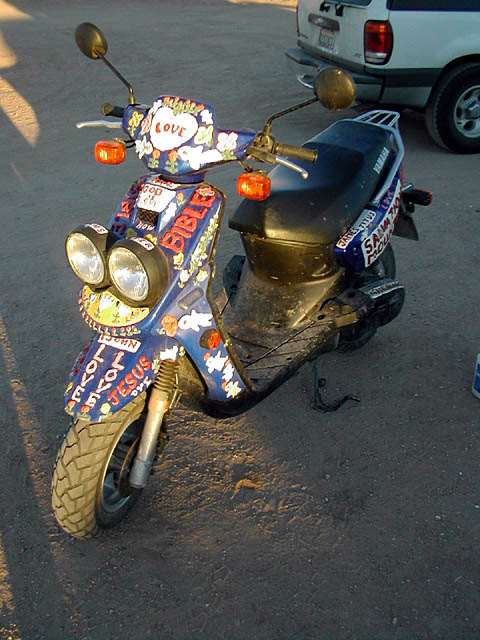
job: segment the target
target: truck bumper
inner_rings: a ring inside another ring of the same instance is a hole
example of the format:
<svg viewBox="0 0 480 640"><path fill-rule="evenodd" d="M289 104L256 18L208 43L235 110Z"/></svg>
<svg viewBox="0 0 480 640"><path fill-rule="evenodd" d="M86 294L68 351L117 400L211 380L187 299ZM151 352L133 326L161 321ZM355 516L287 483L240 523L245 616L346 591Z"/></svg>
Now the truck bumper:
<svg viewBox="0 0 480 640"><path fill-rule="evenodd" d="M376 102L380 100L383 88L383 84L382 79L356 71L344 64L330 61L319 57L315 57L301 48L297 47L286 50L285 53L290 70L294 73L298 81L304 86L312 89L315 76L323 69L334 66L349 72L354 79L357 89L357 97L359 101Z"/></svg>
<svg viewBox="0 0 480 640"><path fill-rule="evenodd" d="M371 102L404 105L415 108L422 108L426 106L433 86L441 71L436 69L419 72L404 70L375 69L375 73L367 73L364 66L357 64L352 64L339 60L330 60L300 47L296 47L285 50L288 66L302 85L309 88L313 88L313 80L317 73L324 68L333 66L346 71L353 77L357 90L357 101L362 102Z"/></svg>

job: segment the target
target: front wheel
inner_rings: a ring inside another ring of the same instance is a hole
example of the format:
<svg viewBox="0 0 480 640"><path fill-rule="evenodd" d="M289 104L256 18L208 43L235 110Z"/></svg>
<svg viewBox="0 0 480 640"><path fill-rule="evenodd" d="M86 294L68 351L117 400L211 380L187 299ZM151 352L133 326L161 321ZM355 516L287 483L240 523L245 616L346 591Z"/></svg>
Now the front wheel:
<svg viewBox="0 0 480 640"><path fill-rule="evenodd" d="M88 538L97 534L100 529L112 527L122 519L138 499L141 490L134 490L129 486L128 478L133 461L135 457L144 423L145 394L142 394L124 408L106 419L97 423L79 419L73 421L58 453L52 479L52 508L57 521L66 532L77 538Z"/></svg>

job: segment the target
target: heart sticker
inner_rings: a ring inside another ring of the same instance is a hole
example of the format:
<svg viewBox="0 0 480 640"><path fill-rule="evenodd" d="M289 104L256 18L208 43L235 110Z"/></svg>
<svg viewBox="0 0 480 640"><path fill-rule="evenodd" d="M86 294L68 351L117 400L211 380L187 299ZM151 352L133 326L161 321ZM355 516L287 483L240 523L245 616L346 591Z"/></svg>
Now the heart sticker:
<svg viewBox="0 0 480 640"><path fill-rule="evenodd" d="M170 107L162 107L157 110L152 119L150 131L150 139L155 148L161 151L165 151L177 148L185 143L195 135L198 129L198 123L195 117L187 113L183 113L175 115Z"/></svg>

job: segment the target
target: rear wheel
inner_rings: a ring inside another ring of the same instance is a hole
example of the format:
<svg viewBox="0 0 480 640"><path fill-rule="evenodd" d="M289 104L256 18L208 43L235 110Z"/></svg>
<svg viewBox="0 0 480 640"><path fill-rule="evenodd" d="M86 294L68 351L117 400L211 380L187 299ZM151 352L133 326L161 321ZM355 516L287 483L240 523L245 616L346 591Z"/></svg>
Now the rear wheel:
<svg viewBox="0 0 480 640"><path fill-rule="evenodd" d="M80 419L73 421L58 453L52 480L52 508L57 521L66 532L77 538L87 538L96 535L100 529L114 526L123 518L136 502L141 491L135 491L129 486L128 478L133 461L135 457L144 423L145 394L141 395L123 409L104 420L96 423Z"/></svg>
<svg viewBox="0 0 480 640"><path fill-rule="evenodd" d="M376 333L377 328L366 320L346 328L341 331L337 349L341 352L348 352L356 350L362 347L370 341ZM382 254L369 268L364 270L359 276L355 286L359 287L363 286L376 279L388 277L395 280L396 272L396 266L393 248L389 244Z"/></svg>
<svg viewBox="0 0 480 640"><path fill-rule="evenodd" d="M473 63L459 66L452 69L442 78L433 92L426 110L426 121L429 132L436 143L454 152L461 153L480 153L480 64Z"/></svg>

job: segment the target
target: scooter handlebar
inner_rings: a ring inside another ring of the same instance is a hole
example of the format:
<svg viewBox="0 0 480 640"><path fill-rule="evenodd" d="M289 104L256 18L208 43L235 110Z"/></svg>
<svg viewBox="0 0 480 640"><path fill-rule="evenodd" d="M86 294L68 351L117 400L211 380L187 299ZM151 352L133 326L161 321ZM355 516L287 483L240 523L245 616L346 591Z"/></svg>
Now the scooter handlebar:
<svg viewBox="0 0 480 640"><path fill-rule="evenodd" d="M302 147L299 147L285 144L277 143L275 147L275 155L285 156L302 160L314 163L317 157L317 152L313 150Z"/></svg>
<svg viewBox="0 0 480 640"><path fill-rule="evenodd" d="M115 106L109 103L104 103L101 108L102 114L106 116L116 117L119 118L123 118L124 112L124 107Z"/></svg>

